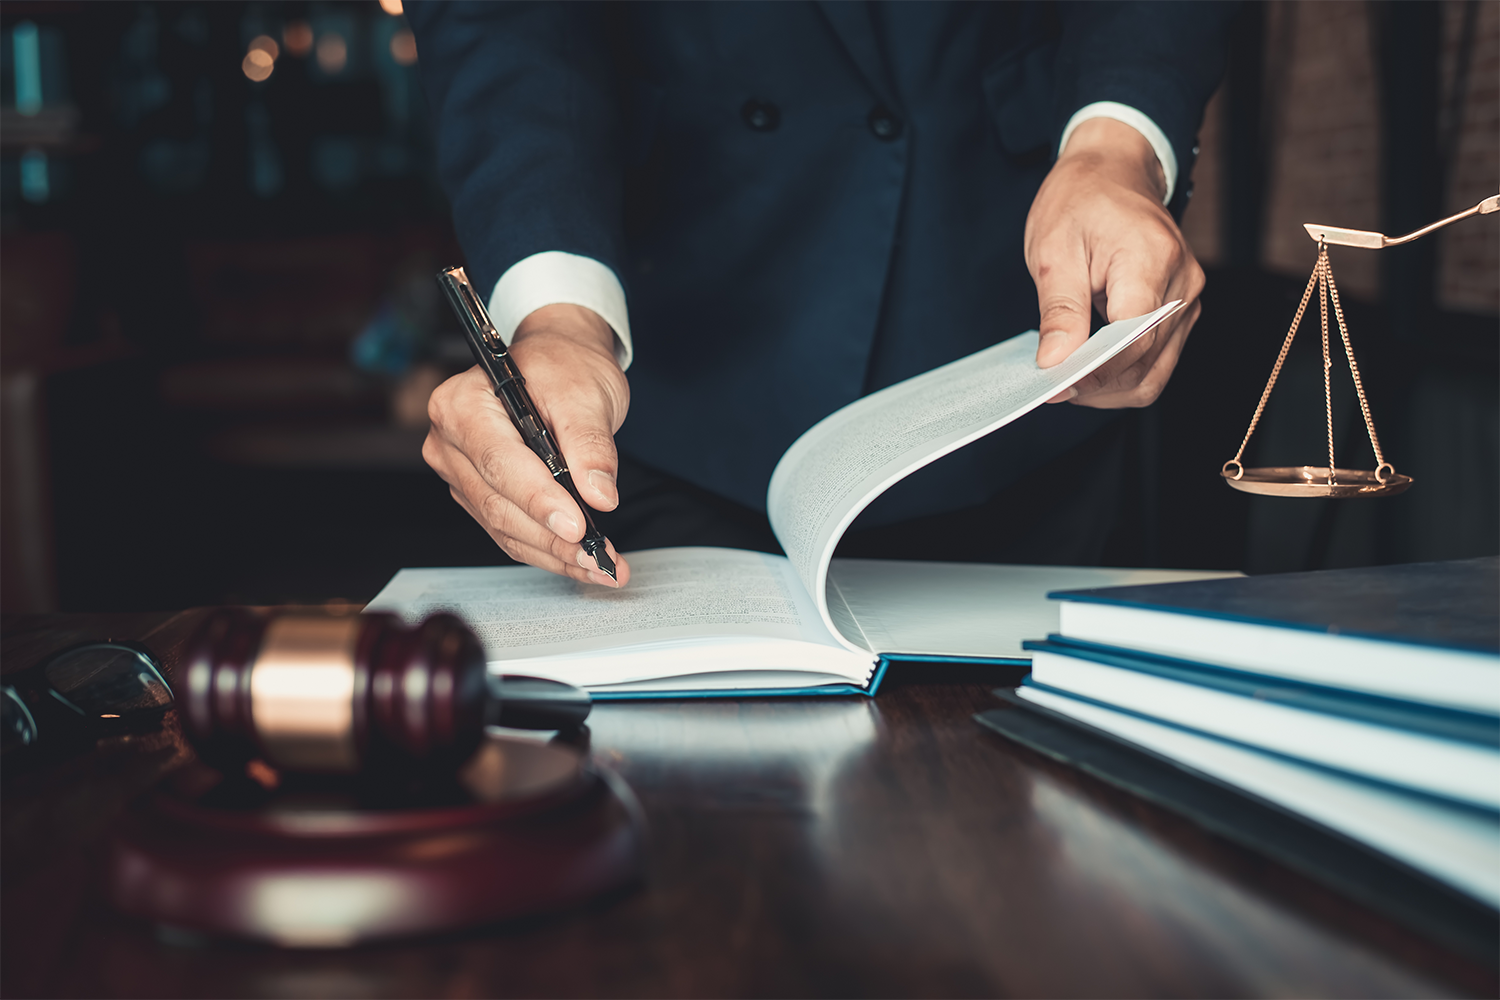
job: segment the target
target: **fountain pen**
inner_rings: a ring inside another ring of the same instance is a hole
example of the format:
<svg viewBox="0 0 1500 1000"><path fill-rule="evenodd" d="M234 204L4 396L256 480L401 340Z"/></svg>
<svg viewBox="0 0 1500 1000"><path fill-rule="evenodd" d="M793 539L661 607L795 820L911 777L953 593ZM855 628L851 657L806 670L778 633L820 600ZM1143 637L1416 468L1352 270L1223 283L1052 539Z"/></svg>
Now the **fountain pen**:
<svg viewBox="0 0 1500 1000"><path fill-rule="evenodd" d="M525 387L525 381L461 266L439 271L438 280L459 320L476 361L489 377L496 396L500 399L521 437L578 505L585 525L581 546L595 561L599 569L613 580L618 579L615 565L607 553L605 536L599 531L577 489L560 450Z"/></svg>

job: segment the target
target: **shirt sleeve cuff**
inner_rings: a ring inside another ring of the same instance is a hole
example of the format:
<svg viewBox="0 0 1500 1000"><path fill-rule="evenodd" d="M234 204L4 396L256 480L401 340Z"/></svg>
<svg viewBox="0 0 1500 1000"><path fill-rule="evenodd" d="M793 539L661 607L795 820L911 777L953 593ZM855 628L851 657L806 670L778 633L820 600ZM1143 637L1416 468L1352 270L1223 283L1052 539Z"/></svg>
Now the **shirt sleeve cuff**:
<svg viewBox="0 0 1500 1000"><path fill-rule="evenodd" d="M1178 165L1171 143L1152 119L1137 109L1117 102L1105 101L1087 105L1076 112L1069 120L1062 133L1058 148L1059 156L1065 148L1074 130L1085 121L1096 118L1109 118L1132 127L1146 139L1155 153L1163 170L1166 186L1166 194L1162 202L1170 202L1176 184Z"/></svg>
<svg viewBox="0 0 1500 1000"><path fill-rule="evenodd" d="M509 268L496 283L489 301L489 312L497 331L508 346L523 319L536 309L553 304L573 304L591 309L610 325L615 334L615 355L623 371L628 368L634 356L624 289L613 270L593 258L559 251L546 251L526 257Z"/></svg>

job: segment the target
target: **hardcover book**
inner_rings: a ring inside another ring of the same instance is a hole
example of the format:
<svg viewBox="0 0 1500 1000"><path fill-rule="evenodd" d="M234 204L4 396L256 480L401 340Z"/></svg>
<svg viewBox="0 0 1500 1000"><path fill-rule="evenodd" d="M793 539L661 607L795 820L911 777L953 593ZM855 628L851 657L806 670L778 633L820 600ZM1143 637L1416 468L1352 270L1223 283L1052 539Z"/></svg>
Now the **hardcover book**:
<svg viewBox="0 0 1500 1000"><path fill-rule="evenodd" d="M1500 716L1500 556L1475 559L1174 583L1159 586L1064 590L1050 595L1062 601L1059 632L1068 639L1349 690Z"/></svg>
<svg viewBox="0 0 1500 1000"><path fill-rule="evenodd" d="M1500 716L1373 695L1078 642L1056 637L1046 642L1027 642L1034 658L1026 696L1035 691L1050 692L1347 773L1487 809L1500 810Z"/></svg>

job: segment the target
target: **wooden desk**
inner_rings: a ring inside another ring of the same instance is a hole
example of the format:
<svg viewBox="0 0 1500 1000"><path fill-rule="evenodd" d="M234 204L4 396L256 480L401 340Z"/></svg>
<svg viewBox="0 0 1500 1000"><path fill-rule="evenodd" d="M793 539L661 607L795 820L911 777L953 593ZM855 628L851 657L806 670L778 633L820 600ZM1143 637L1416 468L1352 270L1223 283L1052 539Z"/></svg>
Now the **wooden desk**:
<svg viewBox="0 0 1500 1000"><path fill-rule="evenodd" d="M1378 995L1497 994L1497 972L1445 952L1297 875L1142 802L1015 746L977 726L970 714L993 704L983 684L898 686L877 698L600 704L591 719L593 753L633 785L651 822L650 873L645 888L581 912L433 940L346 952L291 952L241 945L171 942L106 910L95 893L96 847L125 799L183 757L172 732L108 748L39 776L5 781L0 989L7 996L561 996ZM169 663L196 613L176 615L14 618L3 623L3 669L21 669L55 647L83 638L145 638Z"/></svg>

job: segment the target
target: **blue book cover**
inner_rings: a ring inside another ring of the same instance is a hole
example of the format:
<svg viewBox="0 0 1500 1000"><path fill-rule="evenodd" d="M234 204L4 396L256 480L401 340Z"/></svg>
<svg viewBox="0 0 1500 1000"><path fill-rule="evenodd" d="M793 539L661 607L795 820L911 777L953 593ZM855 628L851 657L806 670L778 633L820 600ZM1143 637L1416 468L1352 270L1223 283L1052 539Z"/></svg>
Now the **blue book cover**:
<svg viewBox="0 0 1500 1000"><path fill-rule="evenodd" d="M1181 684L1377 726L1393 728L1494 749L1500 748L1500 717L1479 712L1409 701L1302 681L1107 646L1053 635L1046 641L1029 641L1025 645L1028 650L1065 656Z"/></svg>
<svg viewBox="0 0 1500 1000"><path fill-rule="evenodd" d="M1473 559L1147 585L1055 591L1048 596L1068 602L1108 605L1276 627L1500 656L1500 556Z"/></svg>

